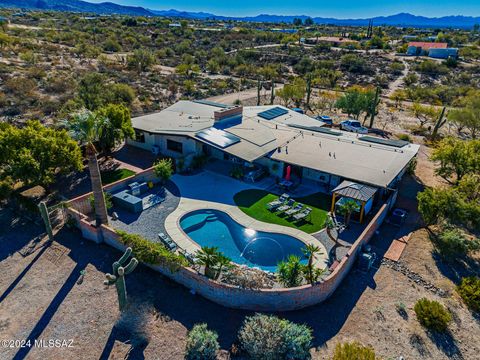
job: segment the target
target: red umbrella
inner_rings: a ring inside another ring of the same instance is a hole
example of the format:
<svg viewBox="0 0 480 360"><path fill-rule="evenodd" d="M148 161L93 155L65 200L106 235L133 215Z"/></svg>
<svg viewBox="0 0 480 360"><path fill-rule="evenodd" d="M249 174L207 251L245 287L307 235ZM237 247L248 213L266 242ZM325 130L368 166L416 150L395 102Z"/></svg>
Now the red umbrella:
<svg viewBox="0 0 480 360"><path fill-rule="evenodd" d="M291 167L289 164L286 169L286 173L285 180L290 181L291 173Z"/></svg>

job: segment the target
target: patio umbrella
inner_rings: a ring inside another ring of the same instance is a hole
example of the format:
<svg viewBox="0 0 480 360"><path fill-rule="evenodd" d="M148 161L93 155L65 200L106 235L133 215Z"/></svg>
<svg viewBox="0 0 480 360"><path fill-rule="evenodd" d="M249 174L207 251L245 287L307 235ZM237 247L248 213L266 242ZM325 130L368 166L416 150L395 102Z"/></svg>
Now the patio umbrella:
<svg viewBox="0 0 480 360"><path fill-rule="evenodd" d="M291 173L291 167L289 164L286 169L286 173L285 180L290 181Z"/></svg>

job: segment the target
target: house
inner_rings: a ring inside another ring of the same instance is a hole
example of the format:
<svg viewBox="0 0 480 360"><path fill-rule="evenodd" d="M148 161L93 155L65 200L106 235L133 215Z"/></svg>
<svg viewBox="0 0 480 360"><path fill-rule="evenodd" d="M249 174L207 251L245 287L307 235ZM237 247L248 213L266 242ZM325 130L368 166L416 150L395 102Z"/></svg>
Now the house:
<svg viewBox="0 0 480 360"><path fill-rule="evenodd" d="M433 58L446 59L451 57L456 58L458 57L458 49L454 48L448 48L448 43L426 42L410 42L408 45L407 52L406 54L410 56L428 56Z"/></svg>
<svg viewBox="0 0 480 360"><path fill-rule="evenodd" d="M243 107L239 105L227 105L202 100L180 101L159 112L134 118L132 122L137 138L127 140L128 144L176 159L181 159L187 167L196 156L203 155L239 164L251 164L266 169L270 174L282 179L287 172L300 183L310 183L328 193L346 180L375 187L374 194L381 198L390 190L396 187L411 160L416 156L419 146L405 141L384 139L371 136L355 134L323 127L323 122L285 107L276 105Z"/></svg>

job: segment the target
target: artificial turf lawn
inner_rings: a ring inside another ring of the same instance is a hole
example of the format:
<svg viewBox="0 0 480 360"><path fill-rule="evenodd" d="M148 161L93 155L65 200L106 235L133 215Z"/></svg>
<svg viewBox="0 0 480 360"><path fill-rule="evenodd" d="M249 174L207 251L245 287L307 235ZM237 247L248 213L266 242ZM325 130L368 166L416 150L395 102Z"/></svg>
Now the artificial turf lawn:
<svg viewBox="0 0 480 360"><path fill-rule="evenodd" d="M286 226L302 230L307 233L313 233L321 230L324 226L327 214L330 208L331 200L330 196L322 193L317 193L301 198L294 198L295 201L299 202L308 207L312 208L312 212L305 220L298 222L290 221L281 215L277 215L277 212L272 212L266 208L266 204L278 198L278 196L263 190L251 189L239 192L234 197L234 201L239 208L248 215L260 221Z"/></svg>
<svg viewBox="0 0 480 360"><path fill-rule="evenodd" d="M116 169L114 170L110 170L102 172L101 171L102 184L105 185L112 183L131 176L137 174L133 171L128 169Z"/></svg>

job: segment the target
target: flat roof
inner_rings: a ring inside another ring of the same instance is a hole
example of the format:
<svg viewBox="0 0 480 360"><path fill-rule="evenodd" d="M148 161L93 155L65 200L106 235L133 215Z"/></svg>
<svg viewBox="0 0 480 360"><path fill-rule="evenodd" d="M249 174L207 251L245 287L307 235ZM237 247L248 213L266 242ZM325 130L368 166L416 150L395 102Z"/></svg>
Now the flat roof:
<svg viewBox="0 0 480 360"><path fill-rule="evenodd" d="M226 127L220 127L223 131L241 139L225 148L216 146L223 151L247 161L252 162L262 157L267 156L273 159L340 176L344 178L382 187L387 187L398 174L418 152L419 146L414 144L402 144L379 138L378 142L352 133L322 128L324 122L278 105L243 107L242 118ZM197 136L201 131L215 126L214 112L218 110L221 104L204 101L180 101L159 112L132 119L132 126L136 129L158 134L184 135L212 146L216 145ZM264 119L257 114L273 108L281 108L287 111L271 120Z"/></svg>
<svg viewBox="0 0 480 360"><path fill-rule="evenodd" d="M351 133L342 132L342 136L338 136L315 132L304 131L302 136L297 137L278 150L271 154L272 159L289 163L332 174L345 178L381 187L387 187L415 155L418 151L420 145L410 144L400 148L384 145L369 143L358 139Z"/></svg>

